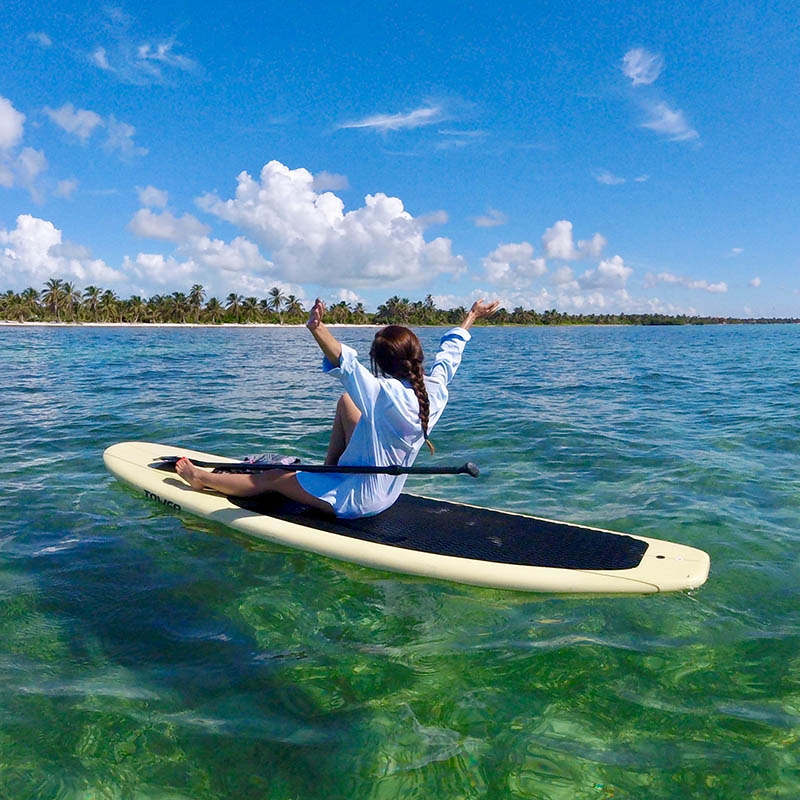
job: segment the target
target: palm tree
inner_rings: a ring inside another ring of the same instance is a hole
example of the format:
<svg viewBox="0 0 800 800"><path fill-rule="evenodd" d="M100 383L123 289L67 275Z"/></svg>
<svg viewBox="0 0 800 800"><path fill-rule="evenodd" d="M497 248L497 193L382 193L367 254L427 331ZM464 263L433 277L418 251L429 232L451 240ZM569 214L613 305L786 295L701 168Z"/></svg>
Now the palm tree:
<svg viewBox="0 0 800 800"><path fill-rule="evenodd" d="M20 322L23 315L34 317L38 316L40 310L39 301L39 292L31 287L29 287L20 294L21 307L20 312Z"/></svg>
<svg viewBox="0 0 800 800"><path fill-rule="evenodd" d="M170 315L173 320L185 324L187 315L190 310L190 306L188 298L184 293L175 291L168 300L170 311Z"/></svg>
<svg viewBox="0 0 800 800"><path fill-rule="evenodd" d="M353 314L353 321L357 324L366 324L369 320L364 308L363 302L358 302L353 309L352 316Z"/></svg>
<svg viewBox="0 0 800 800"><path fill-rule="evenodd" d="M226 302L226 309L234 318L236 322L239 322L239 313L241 304L243 300L243 297L233 292L228 295Z"/></svg>
<svg viewBox="0 0 800 800"><path fill-rule="evenodd" d="M119 317L119 300L113 291L107 288L103 293L100 299L100 310L102 321L118 321Z"/></svg>
<svg viewBox="0 0 800 800"><path fill-rule="evenodd" d="M62 280L51 277L46 283L44 288L45 290L42 296L42 300L49 309L51 314L55 315L57 321L61 321L59 313L63 300Z"/></svg>
<svg viewBox="0 0 800 800"><path fill-rule="evenodd" d="M203 286L199 284L192 285L189 295L189 304L192 310L193 320L196 324L198 322L200 313L205 297L205 291Z"/></svg>
<svg viewBox="0 0 800 800"><path fill-rule="evenodd" d="M253 296L246 298L242 303L242 309L243 317L245 322L252 322L257 318L258 310L258 299Z"/></svg>
<svg viewBox="0 0 800 800"><path fill-rule="evenodd" d="M83 306L89 313L91 321L97 321L99 304L100 302L101 289L93 285L90 285L85 288L83 295L84 300Z"/></svg>
<svg viewBox="0 0 800 800"><path fill-rule="evenodd" d="M205 316L211 323L216 324L220 322L224 316L224 310L216 297L211 297L207 302L205 308Z"/></svg>
<svg viewBox="0 0 800 800"><path fill-rule="evenodd" d="M74 320L76 311L80 309L81 297L80 293L72 282L64 282L62 285L62 292L63 294L62 301L67 313L67 316L70 321Z"/></svg>
<svg viewBox="0 0 800 800"><path fill-rule="evenodd" d="M270 288L269 293L269 299L268 301L270 310L277 314L278 322L282 322L281 310L282 306L286 301L286 297L278 286Z"/></svg>
<svg viewBox="0 0 800 800"><path fill-rule="evenodd" d="M337 323L346 323L350 317L351 313L346 301L342 300L331 307L329 312L332 322Z"/></svg>
<svg viewBox="0 0 800 800"><path fill-rule="evenodd" d="M135 295L126 301L125 305L130 321L134 323L138 323L142 313L146 307L144 301L140 296Z"/></svg>
<svg viewBox="0 0 800 800"><path fill-rule="evenodd" d="M289 294L285 299L286 315L292 320L299 320L305 314L305 310L300 302L293 294Z"/></svg>

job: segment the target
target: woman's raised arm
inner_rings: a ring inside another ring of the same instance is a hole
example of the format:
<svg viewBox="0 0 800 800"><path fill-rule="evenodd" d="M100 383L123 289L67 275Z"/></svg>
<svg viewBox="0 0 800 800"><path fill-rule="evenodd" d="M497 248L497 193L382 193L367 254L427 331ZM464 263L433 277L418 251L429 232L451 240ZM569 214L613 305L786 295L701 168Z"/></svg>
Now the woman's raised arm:
<svg viewBox="0 0 800 800"><path fill-rule="evenodd" d="M334 367L338 367L340 363L342 348L341 343L334 337L323 323L322 320L325 310L324 302L317 298L310 312L309 320L306 324L309 329L328 360Z"/></svg>
<svg viewBox="0 0 800 800"><path fill-rule="evenodd" d="M468 330L477 319L489 316L495 312L499 306L499 300L495 300L491 302L484 302L482 298L474 303L471 309L467 314L462 322L460 327Z"/></svg>

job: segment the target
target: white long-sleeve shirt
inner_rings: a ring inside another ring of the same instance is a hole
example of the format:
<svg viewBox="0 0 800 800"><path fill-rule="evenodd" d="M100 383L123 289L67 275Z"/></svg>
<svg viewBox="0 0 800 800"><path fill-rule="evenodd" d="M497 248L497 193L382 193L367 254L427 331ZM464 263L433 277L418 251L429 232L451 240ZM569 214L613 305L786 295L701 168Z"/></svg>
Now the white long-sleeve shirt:
<svg viewBox="0 0 800 800"><path fill-rule="evenodd" d="M391 378L378 378L357 360L357 351L343 344L340 365L336 366L323 357L323 372L339 378L362 415L343 454L338 465L381 466L397 465L411 466L424 442L417 398L409 382ZM330 504L338 517L353 518L378 514L393 504L403 489L407 476L318 473L298 472L297 479L306 491ZM441 415L448 400L448 386L460 364L463 351L471 336L466 329L457 326L443 335L432 369L424 379L429 401L429 416L428 431L432 430Z"/></svg>

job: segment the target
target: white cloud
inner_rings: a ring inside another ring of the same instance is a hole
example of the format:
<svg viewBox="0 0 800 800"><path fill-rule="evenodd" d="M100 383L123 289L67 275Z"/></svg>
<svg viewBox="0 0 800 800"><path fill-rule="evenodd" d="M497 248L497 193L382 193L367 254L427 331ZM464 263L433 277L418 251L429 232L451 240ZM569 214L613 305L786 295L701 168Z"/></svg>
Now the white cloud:
<svg viewBox="0 0 800 800"><path fill-rule="evenodd" d="M725 282L711 283L705 280L698 280L665 271L657 274L649 273L645 279L645 285L650 286L658 282L674 285L678 285L688 289L703 290L712 293L724 293L728 291L728 287Z"/></svg>
<svg viewBox="0 0 800 800"><path fill-rule="evenodd" d="M652 84L659 76L663 68L663 58L659 55L651 53L643 48L633 48L624 55L621 69L630 80L634 86Z"/></svg>
<svg viewBox="0 0 800 800"><path fill-rule="evenodd" d="M344 301L350 305L355 305L359 303L366 305L366 301L352 290L345 288L341 288L333 293L333 297L337 302Z"/></svg>
<svg viewBox="0 0 800 800"><path fill-rule="evenodd" d="M142 206L153 208L165 208L168 201L168 192L157 188L151 185L144 187L137 187L137 192L139 200Z"/></svg>
<svg viewBox="0 0 800 800"><path fill-rule="evenodd" d="M17 217L16 228L10 231L0 228L0 279L5 287L18 290L32 284L37 284L55 276L82 281L111 282L119 280L122 276L99 259L91 259L88 249L62 242L62 232L49 221L24 214Z"/></svg>
<svg viewBox="0 0 800 800"><path fill-rule="evenodd" d="M75 109L72 103L68 102L58 109L44 108L45 114L55 123L65 131L74 135L84 144L97 127L104 124L101 116L94 111L83 109Z"/></svg>
<svg viewBox="0 0 800 800"><path fill-rule="evenodd" d="M399 285L410 288L423 284L441 273L461 273L466 268L463 259L452 254L450 240L441 237L427 242L424 237L424 225L405 210L401 200L381 194L367 195L364 207L345 213L343 201L331 192L314 192L312 174L303 168L292 170L275 160L263 166L259 180L255 180L245 171L238 176L235 198L223 200L213 193L196 199L200 208L244 229L269 250L278 274L288 280L317 282L327 286L348 284L354 287Z"/></svg>
<svg viewBox="0 0 800 800"><path fill-rule="evenodd" d="M8 188L13 186L14 180L13 172L4 164L0 163L0 186Z"/></svg>
<svg viewBox="0 0 800 800"><path fill-rule="evenodd" d="M98 47L90 54L90 61L97 67L106 71L111 71L111 67L108 61L105 49L102 47Z"/></svg>
<svg viewBox="0 0 800 800"><path fill-rule="evenodd" d="M757 288L761 286L761 281L760 277L756 276L750 281L748 285L753 288Z"/></svg>
<svg viewBox="0 0 800 800"><path fill-rule="evenodd" d="M626 179L618 176L605 169L597 169L592 172L593 176L597 182L606 185L616 185L625 183Z"/></svg>
<svg viewBox="0 0 800 800"><path fill-rule="evenodd" d="M175 44L174 38L156 44L146 43L140 45L136 50L136 56L140 63L140 68L150 72L160 79L163 79L163 74L159 68L153 71L153 64L174 68L185 71L194 71L197 67L197 63L191 58L173 51Z"/></svg>
<svg viewBox="0 0 800 800"><path fill-rule="evenodd" d="M564 289L578 289L580 284L575 280L573 271L570 267L563 265L555 270L550 277L551 283Z"/></svg>
<svg viewBox="0 0 800 800"><path fill-rule="evenodd" d="M571 222L567 220L559 220L551 227L546 230L542 237L545 253L548 258L554 258L564 260L573 260L585 257L598 257L608 241L601 234L595 233L590 240L579 240L577 248L573 239L573 227Z"/></svg>
<svg viewBox="0 0 800 800"><path fill-rule="evenodd" d="M449 214L444 210L437 210L419 216L415 218L419 225L424 229L433 226L446 224L449 220Z"/></svg>
<svg viewBox="0 0 800 800"><path fill-rule="evenodd" d="M107 152L119 151L122 158L129 158L140 155L146 155L148 150L134 144L133 137L135 133L135 129L132 125L117 120L112 113L107 120L108 135L107 139L103 146Z"/></svg>
<svg viewBox="0 0 800 800"><path fill-rule="evenodd" d="M54 196L65 198L70 198L77 188L78 184L77 179L67 179L58 181L56 189L54 191Z"/></svg>
<svg viewBox="0 0 800 800"><path fill-rule="evenodd" d="M441 107L436 105L419 108L407 113L387 114L378 114L356 121L341 124L337 127L344 129L368 128L384 133L390 131L406 129L412 129L436 123L444 119Z"/></svg>
<svg viewBox="0 0 800 800"><path fill-rule="evenodd" d="M245 273L249 272L262 273L270 272L274 269L274 265L262 256L256 244L241 236L234 238L229 244L219 239L211 239L205 236L197 238L192 238L180 246L179 251L201 266L217 271L232 273Z"/></svg>
<svg viewBox="0 0 800 800"><path fill-rule="evenodd" d="M739 247L733 247L728 254L728 257L735 257L742 254L743 252L743 248Z"/></svg>
<svg viewBox="0 0 800 800"><path fill-rule="evenodd" d="M632 268L625 266L623 260L618 254L613 257L601 261L596 268L585 271L578 279L579 285L584 288L623 289L628 278L633 272Z"/></svg>
<svg viewBox="0 0 800 800"><path fill-rule="evenodd" d="M107 46L97 46L88 57L90 63L125 83L142 86L154 84L168 84L173 76L179 73L199 72L199 65L195 60L178 52L178 44L174 38L164 39L142 39L137 33L135 38L130 34L134 18L117 8L108 6L103 9L107 18L106 26L113 38L113 43Z"/></svg>
<svg viewBox="0 0 800 800"><path fill-rule="evenodd" d="M189 282L197 282L198 265L192 261L179 262L172 256L165 258L164 254L138 253L135 259L125 256L123 262L123 268L127 273L132 274L139 280L143 280L160 286L173 285L184 285Z"/></svg>
<svg viewBox="0 0 800 800"><path fill-rule="evenodd" d="M205 236L210 230L209 226L202 223L191 214L185 214L181 217L176 217L170 212L155 213L148 208L138 210L127 226L134 235L144 238L151 238L177 242L183 242L193 237Z"/></svg>
<svg viewBox="0 0 800 800"><path fill-rule="evenodd" d="M486 214L475 218L473 223L478 227L493 227L505 225L507 222L507 216L502 212L493 208L489 208Z"/></svg>
<svg viewBox="0 0 800 800"><path fill-rule="evenodd" d="M634 181L640 183L648 181L650 177L651 176L647 174L643 174L634 178Z"/></svg>
<svg viewBox="0 0 800 800"><path fill-rule="evenodd" d="M29 41L33 41L43 47L50 47L52 44L52 40L46 33L42 32L30 32L27 37Z"/></svg>
<svg viewBox="0 0 800 800"><path fill-rule="evenodd" d="M349 182L347 176L334 173L330 173L326 171L322 171L314 175L313 182L313 189L317 192L345 190L349 189Z"/></svg>
<svg viewBox="0 0 800 800"><path fill-rule="evenodd" d="M42 199L41 193L37 187L36 180L40 174L46 170L48 165L47 160L43 152L30 147L26 147L22 149L17 158L15 164L16 171L20 184L29 190L31 196L35 202L40 202Z"/></svg>
<svg viewBox="0 0 800 800"><path fill-rule="evenodd" d="M5 150L9 150L16 146L22 139L24 129L25 115L15 109L12 103L6 98L0 95L0 151Z"/></svg>
<svg viewBox="0 0 800 800"><path fill-rule="evenodd" d="M667 138L671 141L687 141L699 138L698 132L689 124L681 110L673 110L665 102L659 102L648 109L650 118L641 125Z"/></svg>
<svg viewBox="0 0 800 800"><path fill-rule="evenodd" d="M521 242L501 245L482 260L487 279L493 284L515 288L520 288L529 284L533 279L542 275L546 272L546 266L543 258L533 258L533 246L527 242Z"/></svg>

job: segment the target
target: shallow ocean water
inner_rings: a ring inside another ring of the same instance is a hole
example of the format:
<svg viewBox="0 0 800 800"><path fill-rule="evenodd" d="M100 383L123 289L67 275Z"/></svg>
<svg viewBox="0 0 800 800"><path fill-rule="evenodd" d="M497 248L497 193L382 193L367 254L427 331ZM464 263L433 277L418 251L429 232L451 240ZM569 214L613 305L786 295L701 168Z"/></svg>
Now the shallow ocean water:
<svg viewBox="0 0 800 800"><path fill-rule="evenodd" d="M106 474L100 454L111 443L132 439L163 441L233 456L270 450L321 460L339 386L318 372L318 350L304 329L0 328L0 798L523 798L794 798L800 796L800 410L800 326L478 328L451 389L451 403L433 434L438 463L478 462L483 477L412 478L410 491L684 542L708 551L713 562L707 585L690 593L626 597L526 595L388 574L264 543L147 501ZM337 335L366 354L372 330L340 327ZM419 329L427 353L433 354L441 329Z"/></svg>

